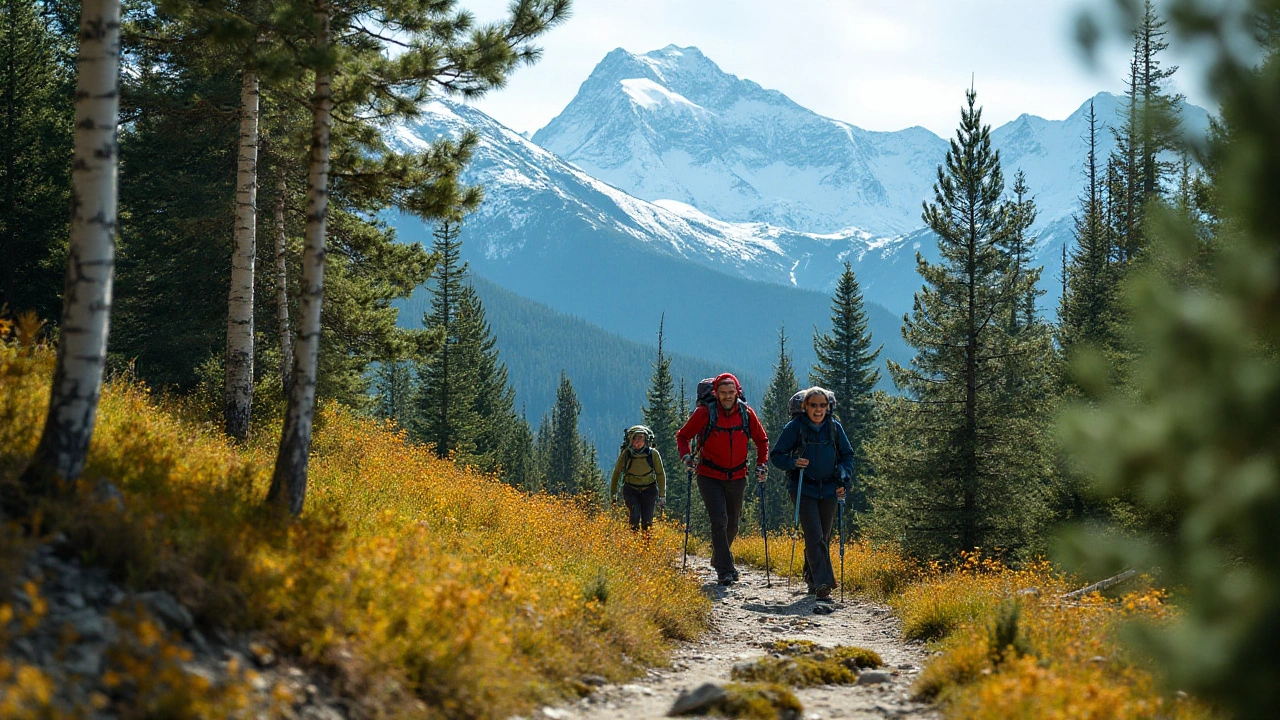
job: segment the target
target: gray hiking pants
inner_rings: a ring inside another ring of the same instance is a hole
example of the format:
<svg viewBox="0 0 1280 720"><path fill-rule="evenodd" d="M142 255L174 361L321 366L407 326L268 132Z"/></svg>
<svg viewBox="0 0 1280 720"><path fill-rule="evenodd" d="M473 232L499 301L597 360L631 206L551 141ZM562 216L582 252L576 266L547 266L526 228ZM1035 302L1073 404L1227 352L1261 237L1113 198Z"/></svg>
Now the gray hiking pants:
<svg viewBox="0 0 1280 720"><path fill-rule="evenodd" d="M834 536L833 529L837 511L838 500L834 496L818 500L801 494L799 509L799 519L804 539L804 555L805 561L804 574L806 581L815 588L824 585L831 589L836 588L836 580L830 557L830 544ZM791 496L794 504L796 495L792 491Z"/></svg>
<svg viewBox="0 0 1280 720"><path fill-rule="evenodd" d="M625 504L628 509L630 526L633 531L643 530L648 531L652 525L658 494L656 482L641 489L629 484L624 484L622 495Z"/></svg>
<svg viewBox="0 0 1280 720"><path fill-rule="evenodd" d="M728 575L736 570L730 547L737 534L747 479L729 480L721 480L698 475L698 487L710 520L712 547L712 566L721 577Z"/></svg>

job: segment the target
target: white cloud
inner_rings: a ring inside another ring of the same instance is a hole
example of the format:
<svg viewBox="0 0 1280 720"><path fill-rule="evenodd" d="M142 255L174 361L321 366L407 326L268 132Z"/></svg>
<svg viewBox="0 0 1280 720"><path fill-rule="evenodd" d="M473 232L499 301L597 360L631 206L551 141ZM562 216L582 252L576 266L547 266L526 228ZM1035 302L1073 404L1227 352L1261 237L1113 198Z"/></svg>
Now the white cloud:
<svg viewBox="0 0 1280 720"><path fill-rule="evenodd" d="M918 124L946 137L954 131L965 89L974 78L987 120L996 126L1025 112L1053 119L1063 118L1100 89L1120 93L1126 63L1125 48L1113 45L1101 58L1100 71L1088 68L1073 40L1074 18L1087 6L1078 0L796 0L652 0L645 2L610 0L574 0L574 16L543 39L544 57L536 66L518 69L507 87L478 102L480 108L514 129L534 132L566 106L594 66L615 46L641 53L671 44L696 46L728 72L778 90L819 113L872 130L895 130ZM482 20L495 20L503 15L509 0L462 0ZM1209 102L1186 69L1176 76L1178 88L1200 105ZM1170 61L1186 66L1195 62L1175 54Z"/></svg>

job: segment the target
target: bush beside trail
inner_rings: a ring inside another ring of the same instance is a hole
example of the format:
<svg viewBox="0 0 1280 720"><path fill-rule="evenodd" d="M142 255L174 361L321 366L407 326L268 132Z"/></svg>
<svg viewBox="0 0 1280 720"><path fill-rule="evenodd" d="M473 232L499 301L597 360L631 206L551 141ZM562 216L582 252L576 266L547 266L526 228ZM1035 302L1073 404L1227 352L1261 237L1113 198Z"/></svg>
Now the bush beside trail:
<svg viewBox="0 0 1280 720"><path fill-rule="evenodd" d="M339 690L368 712L453 717L503 717L573 692L573 679L588 673L621 679L664 660L673 640L693 638L705 628L710 603L669 560L679 554L681 535L659 526L647 542L579 500L521 493L497 480L435 458L428 448L412 445L393 428L329 404L318 413L307 511L301 521L282 526L262 506L273 455L268 431L248 447L234 447L211 425L192 420L178 402L154 396L142 385L124 378L106 384L83 486L104 478L123 493L125 511L81 498L42 508L39 532L64 533L84 561L107 567L117 581L134 590L166 589L192 610L199 625L262 630L285 652L332 675ZM34 448L49 391L52 352L0 346L0 483L12 482ZM19 667L0 675L0 698L5 697L32 673ZM21 612L6 604L9 629L22 627ZM0 565L16 562L22 544L10 544Z"/></svg>
<svg viewBox="0 0 1280 720"><path fill-rule="evenodd" d="M1094 593L1066 601L1061 596L1081 584L1040 560L1014 568L979 552L964 553L953 563L917 563L891 547L859 542L846 546L846 592L854 596L888 603L900 620L905 639L926 642L935 652L912 690L918 700L938 703L946 717L967 720L999 720L1030 717L1067 720L1077 718L1171 718L1181 720L1206 720L1222 716L1204 702L1159 684L1159 669L1125 645L1125 629L1134 623L1166 624L1180 612L1167 593L1146 582L1110 597ZM781 534L770 542L770 564L779 582L784 582L791 541ZM763 568L763 541L757 537L735 541L735 556L742 562ZM793 575L801 573L798 559Z"/></svg>

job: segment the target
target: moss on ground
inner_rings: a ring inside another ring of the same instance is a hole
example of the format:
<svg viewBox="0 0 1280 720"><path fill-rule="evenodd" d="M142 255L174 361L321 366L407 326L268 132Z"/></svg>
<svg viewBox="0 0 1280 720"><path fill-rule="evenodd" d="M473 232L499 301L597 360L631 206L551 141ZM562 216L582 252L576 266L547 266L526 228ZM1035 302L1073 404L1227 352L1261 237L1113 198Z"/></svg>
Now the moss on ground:
<svg viewBox="0 0 1280 720"><path fill-rule="evenodd" d="M783 657L765 657L750 663L741 663L733 668L732 677L736 680L752 682L778 683L793 687L806 687L830 684L850 684L856 682L859 669L880 667L884 664L878 654L868 649L850 646L842 646L826 649L806 640L781 640L773 642L770 648Z"/></svg>
<svg viewBox="0 0 1280 720"><path fill-rule="evenodd" d="M786 687L773 683L729 683L724 688L726 695L712 712L731 718L739 718L755 720L799 720L803 715L803 706L795 695Z"/></svg>

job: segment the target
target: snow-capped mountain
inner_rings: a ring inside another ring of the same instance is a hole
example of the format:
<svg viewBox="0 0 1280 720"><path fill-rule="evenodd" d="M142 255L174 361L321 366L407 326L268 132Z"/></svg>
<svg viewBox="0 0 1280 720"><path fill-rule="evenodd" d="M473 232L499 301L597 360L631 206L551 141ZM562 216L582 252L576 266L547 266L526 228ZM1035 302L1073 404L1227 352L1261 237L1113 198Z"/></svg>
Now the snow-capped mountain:
<svg viewBox="0 0 1280 720"><path fill-rule="evenodd" d="M443 99L427 104L419 121L395 129L392 143L401 149L422 149L436 137L457 137L466 129L477 131L482 141L467 175L468 181L484 185L486 198L479 211L465 222L464 237L474 262L495 263L516 254L554 255L568 236L606 233L646 252L687 260L726 274L774 284L826 292L832 288L845 260L854 263L867 295L883 291L901 306L918 285L913 262L904 270L881 261L916 243L905 238L878 237L852 227L830 234L805 233L758 222L737 223L718 220L692 206L673 200L643 201L595 178L472 107Z"/></svg>
<svg viewBox="0 0 1280 720"><path fill-rule="evenodd" d="M852 226L873 238L900 238L921 228L921 201L931 200L935 170L944 158L948 142L919 126L896 132L871 132L813 113L780 93L724 72L696 48L670 47L640 55L616 48L598 64L564 112L535 134L533 140L592 175L636 197L655 202L675 200L721 220L736 222L766 221L779 228L841 236ZM1038 251L1051 301L1056 295L1062 245L1070 236L1070 219L1082 186L1090 101L1098 117L1098 154L1104 159L1116 144L1107 126L1119 125L1123 99L1101 92L1064 120L1049 120L1025 114L992 131L993 144L1000 150L1007 183L1022 169L1038 205ZM867 295L899 310L909 306L910 297L881 282L878 291ZM1183 121L1188 132L1203 133L1209 122L1205 109L1184 104ZM877 243L891 252L902 243L882 240ZM957 90L957 121L962 97Z"/></svg>
<svg viewBox="0 0 1280 720"><path fill-rule="evenodd" d="M534 135L534 141L597 177L643 200L674 199L726 221L763 222L804 232L831 233L853 225L884 236L904 233L919 226L919 202L929 190L935 168L947 144L926 129L917 127L893 133L871 132L815 114L778 92L725 73L696 48L669 47L639 56L616 48L599 63L563 112Z"/></svg>
<svg viewBox="0 0 1280 720"><path fill-rule="evenodd" d="M419 119L392 130L388 141L399 150L421 150L438 137L455 138L472 129L480 141L463 181L484 186L486 202L462 225L463 256L478 273L519 294L590 321L637 341L650 342L660 313L667 310L666 327L672 350L708 357L708 346L730 353L750 371L765 375L774 356L774 335L781 324L806 329L827 322L829 296L808 290L832 286L845 258L865 269L867 293L875 283L918 285L913 261L905 274L894 263L875 263L873 259L912 245L907 239L883 239L855 229L826 235L796 232L759 223L733 223L717 220L692 207L671 200L650 204L596 179L470 106L440 99L425 106ZM875 303L869 307L873 332L886 343L888 355L902 360L897 315ZM415 217L390 218L403 240L430 242L429 228ZM795 359L803 368L810 354L802 343ZM732 319L731 323L708 322L708 313ZM892 272L882 279L876 272L881 266Z"/></svg>

